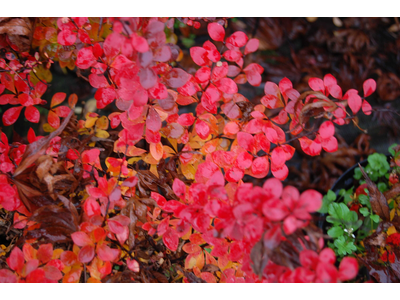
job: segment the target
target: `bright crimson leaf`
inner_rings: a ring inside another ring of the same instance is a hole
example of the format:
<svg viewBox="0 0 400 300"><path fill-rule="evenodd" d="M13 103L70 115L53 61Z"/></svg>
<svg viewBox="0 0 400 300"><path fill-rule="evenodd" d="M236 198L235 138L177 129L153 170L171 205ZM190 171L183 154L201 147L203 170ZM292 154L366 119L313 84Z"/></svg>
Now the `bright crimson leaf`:
<svg viewBox="0 0 400 300"><path fill-rule="evenodd" d="M223 42L224 40L225 34L225 30L222 25L221 25L218 23L209 23L207 28L210 36L214 41L218 41Z"/></svg>

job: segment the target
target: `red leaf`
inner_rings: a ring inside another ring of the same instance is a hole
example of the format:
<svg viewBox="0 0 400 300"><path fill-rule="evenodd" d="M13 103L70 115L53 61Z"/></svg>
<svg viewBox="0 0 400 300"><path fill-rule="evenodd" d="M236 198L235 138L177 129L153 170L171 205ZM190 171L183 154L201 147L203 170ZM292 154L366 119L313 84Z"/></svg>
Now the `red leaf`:
<svg viewBox="0 0 400 300"><path fill-rule="evenodd" d="M116 249L113 249L109 247L105 244L101 244L100 246L97 246L97 253L99 258L104 261L113 261L119 256L120 250Z"/></svg>
<svg viewBox="0 0 400 300"><path fill-rule="evenodd" d="M251 134L244 132L238 132L237 137L238 144L244 149L247 151L251 152L255 151L255 143L254 138Z"/></svg>
<svg viewBox="0 0 400 300"><path fill-rule="evenodd" d="M252 164L251 169L253 175L259 175L259 177L265 177L268 174L269 170L269 163L268 158L264 156L265 157L258 157L255 159L254 160Z"/></svg>
<svg viewBox="0 0 400 300"><path fill-rule="evenodd" d="M169 222L170 220L168 216L167 218L163 219L159 224L157 227L157 235L161 236L164 235L169 228Z"/></svg>
<svg viewBox="0 0 400 300"><path fill-rule="evenodd" d="M140 84L141 84L144 89L149 89L155 86L157 82L157 76L153 69L151 68L143 68L139 73Z"/></svg>
<svg viewBox="0 0 400 300"><path fill-rule="evenodd" d="M253 156L248 153L249 152L244 151L238 155L236 161L235 160L235 165L239 168L243 170L248 169L252 164Z"/></svg>
<svg viewBox="0 0 400 300"><path fill-rule="evenodd" d="M262 211L264 215L272 221L280 221L284 219L287 215L289 212L282 200L278 199L271 199L263 204Z"/></svg>
<svg viewBox="0 0 400 300"><path fill-rule="evenodd" d="M99 203L94 199L94 198L91 197L87 198L84 204L84 210L88 217L91 217L97 215L101 215L101 211Z"/></svg>
<svg viewBox="0 0 400 300"><path fill-rule="evenodd" d="M279 167L271 166L271 171L273 176L278 179L283 181L284 180L287 178L289 171L285 163L284 165L283 165Z"/></svg>
<svg viewBox="0 0 400 300"><path fill-rule="evenodd" d="M195 75L195 79L196 79L198 83L204 83L210 80L211 72L210 68L208 67L200 67L202 68L198 69Z"/></svg>
<svg viewBox="0 0 400 300"><path fill-rule="evenodd" d="M325 87L334 86L332 85L337 85L337 81L335 77L334 76L330 74L326 74L324 77L323 81L325 86Z"/></svg>
<svg viewBox="0 0 400 300"><path fill-rule="evenodd" d="M153 52L153 59L154 61L163 62L167 62L171 57L171 48L167 45L165 45L157 49Z"/></svg>
<svg viewBox="0 0 400 300"><path fill-rule="evenodd" d="M317 278L317 282L326 283L336 283L338 278L338 272L336 268L333 265L324 263L319 263L316 269Z"/></svg>
<svg viewBox="0 0 400 300"><path fill-rule="evenodd" d="M23 253L18 247L14 247L12 251L11 252L10 256L6 259L7 263L10 268L18 273L20 273L21 272L24 265L24 257Z"/></svg>
<svg viewBox="0 0 400 300"><path fill-rule="evenodd" d="M234 50L228 50L223 53L223 57L227 60L232 62L236 62L240 60L242 56L241 52Z"/></svg>
<svg viewBox="0 0 400 300"><path fill-rule="evenodd" d="M153 132L157 132L160 130L161 126L162 125L160 116L154 108L150 107L148 115L146 121L146 128L153 131Z"/></svg>
<svg viewBox="0 0 400 300"><path fill-rule="evenodd" d="M330 121L326 121L321 125L319 129L319 133L321 137L321 138L325 139L329 138L334 135L335 131L335 128L332 122Z"/></svg>
<svg viewBox="0 0 400 300"><path fill-rule="evenodd" d="M321 140L321 144L323 149L327 152L333 152L337 151L338 147L338 144L337 139L333 136L332 136L329 138Z"/></svg>
<svg viewBox="0 0 400 300"><path fill-rule="evenodd" d="M23 93L18 96L18 99L21 105L26 106L30 106L34 104L34 102L32 98L32 97L27 94Z"/></svg>
<svg viewBox="0 0 400 300"><path fill-rule="evenodd" d="M309 212L314 212L321 208L322 202L322 195L318 192L314 190L305 190L300 196L299 203L298 201L298 206L303 208L307 210Z"/></svg>
<svg viewBox="0 0 400 300"><path fill-rule="evenodd" d="M205 121L199 119L196 121L195 128L196 132L200 138L204 140L207 139L207 138L211 132L211 130L209 126Z"/></svg>
<svg viewBox="0 0 400 300"><path fill-rule="evenodd" d="M50 107L52 108L56 106L64 101L66 97L66 93L61 92L57 92L59 93L54 94L52 98Z"/></svg>
<svg viewBox="0 0 400 300"><path fill-rule="evenodd" d="M50 109L48 116L48 122L50 125L51 126L56 129L60 127L60 120L57 114L51 110Z"/></svg>
<svg viewBox="0 0 400 300"><path fill-rule="evenodd" d="M120 234L124 232L124 227L120 222L113 220L108 220L108 225L111 232L116 234Z"/></svg>
<svg viewBox="0 0 400 300"><path fill-rule="evenodd" d="M353 89L349 89L351 90L347 91L343 98L344 100L348 100L348 104L350 108L353 112L355 114L359 111L362 105L362 100L357 91Z"/></svg>
<svg viewBox="0 0 400 300"><path fill-rule="evenodd" d="M23 107L24 106L21 106L17 107L12 107L5 112L2 117L3 124L6 126L9 126L16 122L16 121L18 118Z"/></svg>
<svg viewBox="0 0 400 300"><path fill-rule="evenodd" d="M138 182L138 178L134 176L126 178L122 184L122 186L132 187L136 186L136 185Z"/></svg>
<svg viewBox="0 0 400 300"><path fill-rule="evenodd" d="M321 144L309 139L310 138L304 137L300 138L299 139L299 140L302 150L307 154L311 156L315 156L320 154L322 148Z"/></svg>
<svg viewBox="0 0 400 300"><path fill-rule="evenodd" d="M273 149L271 153L271 164L273 165L277 168L282 166L286 161L286 153L281 147L277 147Z"/></svg>
<svg viewBox="0 0 400 300"><path fill-rule="evenodd" d="M112 57L116 56L120 51L121 47L125 40L124 36L118 33L114 32L110 34L109 34L103 44L103 49L106 56L111 58Z"/></svg>
<svg viewBox="0 0 400 300"><path fill-rule="evenodd" d="M169 228L163 236L163 241L166 247L172 251L176 251L178 247L179 239L178 235L177 235L176 231L173 230Z"/></svg>
<svg viewBox="0 0 400 300"><path fill-rule="evenodd" d="M198 165L197 171L195 175L195 178L196 182L201 183L207 183L208 180L218 171L219 171L219 168L215 163L211 162L205 162Z"/></svg>
<svg viewBox="0 0 400 300"><path fill-rule="evenodd" d="M238 92L238 89L236 84L232 79L228 78L223 78L221 79L215 83L215 86L221 91L228 94L234 94Z"/></svg>
<svg viewBox="0 0 400 300"><path fill-rule="evenodd" d="M47 264L47 265L43 267L43 269L45 273L45 277L53 282L58 282L63 276L59 269L54 266Z"/></svg>
<svg viewBox="0 0 400 300"><path fill-rule="evenodd" d="M78 32L78 37L82 43L91 44L91 40L89 36L85 30L81 29L79 29Z"/></svg>
<svg viewBox="0 0 400 300"><path fill-rule="evenodd" d="M358 272L358 264L356 259L352 257L344 257L340 264L339 269L339 279L342 281L350 280L356 277L356 276Z"/></svg>
<svg viewBox="0 0 400 300"><path fill-rule="evenodd" d="M143 53L149 51L149 48L147 40L143 37L136 34L132 34L134 35L131 35L132 39L132 45L137 52Z"/></svg>
<svg viewBox="0 0 400 300"><path fill-rule="evenodd" d="M53 251L53 245L49 243L49 244L41 244L37 252L37 259L39 259L40 263L44 264L48 262L52 259Z"/></svg>
<svg viewBox="0 0 400 300"><path fill-rule="evenodd" d="M79 231L72 234L71 233L71 237L74 243L78 246L83 247L89 245L93 245L93 243L92 241L86 233L82 231Z"/></svg>
<svg viewBox="0 0 400 300"><path fill-rule="evenodd" d="M261 83L262 79L261 75L257 72L253 71L249 71L245 72L248 82L253 86L259 86Z"/></svg>
<svg viewBox="0 0 400 300"><path fill-rule="evenodd" d="M105 107L116 99L116 95L114 87L108 87L106 88L100 88L96 91L95 96L96 101L97 99L97 108L100 109L104 108Z"/></svg>
<svg viewBox="0 0 400 300"><path fill-rule="evenodd" d="M89 83L90 83L92 87L97 88L108 87L109 85L107 81L107 80L104 75L100 74L90 74L89 77Z"/></svg>
<svg viewBox="0 0 400 300"><path fill-rule="evenodd" d="M68 29L65 29L60 31L57 38L57 42L61 45L65 46L69 46L74 44L76 40L76 33Z"/></svg>
<svg viewBox="0 0 400 300"><path fill-rule="evenodd" d="M281 197L283 189L283 186L281 181L275 178L271 178L267 180L266 180L263 186L263 188L266 192L269 197L273 197L278 199Z"/></svg>
<svg viewBox="0 0 400 300"><path fill-rule="evenodd" d="M45 271L42 269L37 269L33 271L27 276L26 281L28 283L44 283L48 282L46 279L45 275Z"/></svg>
<svg viewBox="0 0 400 300"><path fill-rule="evenodd" d="M307 250L303 250L300 254L300 262L303 267L308 267L306 268L314 269L316 268L319 261L319 257L317 253L314 251L306 249Z"/></svg>
<svg viewBox="0 0 400 300"><path fill-rule="evenodd" d="M38 123L40 119L40 115L39 111L36 107L32 106L28 106L26 109L24 114L28 121L32 122L33 123Z"/></svg>
<svg viewBox="0 0 400 300"><path fill-rule="evenodd" d="M244 53L246 55L253 52L257 51L259 46L259 40L255 38L253 38L248 41L245 48Z"/></svg>
<svg viewBox="0 0 400 300"><path fill-rule="evenodd" d="M193 113L185 113L187 114L182 114L179 116L177 121L180 125L185 126L190 126L194 123L195 119L195 117L191 114Z"/></svg>
<svg viewBox="0 0 400 300"><path fill-rule="evenodd" d="M0 269L0 283L17 283L17 277L14 273L7 269Z"/></svg>
<svg viewBox="0 0 400 300"><path fill-rule="evenodd" d="M209 23L207 28L210 36L214 41L218 41L223 42L224 40L225 34L225 30L222 25L221 25L218 23Z"/></svg>
<svg viewBox="0 0 400 300"><path fill-rule="evenodd" d="M340 86L336 85L330 85L332 86L327 86L327 90L329 93L330 94L334 97L338 99L341 99L342 97L342 88L341 90Z"/></svg>
<svg viewBox="0 0 400 300"><path fill-rule="evenodd" d="M148 92L150 97L156 99L166 99L168 96L168 92L164 84L157 82L155 86L154 87L149 89Z"/></svg>
<svg viewBox="0 0 400 300"><path fill-rule="evenodd" d="M326 248L322 250L319 255L319 259L320 261L325 263L334 264L336 260L336 257L334 251L330 248Z"/></svg>
<svg viewBox="0 0 400 300"><path fill-rule="evenodd" d="M53 110L58 116L66 118L70 112L71 109L69 107L65 106L60 106L53 109Z"/></svg>
<svg viewBox="0 0 400 300"><path fill-rule="evenodd" d="M233 168L225 170L225 177L228 182L237 182L242 179L244 175L244 171L238 168L234 167Z"/></svg>
<svg viewBox="0 0 400 300"><path fill-rule="evenodd" d="M365 115L370 115L372 112L372 108L370 104L364 99L362 105L362 111L363 111Z"/></svg>
<svg viewBox="0 0 400 300"><path fill-rule="evenodd" d="M244 32L238 31L234 33L227 39L226 43L229 43L236 47L240 47L238 48L245 46L248 40L248 39L247 35Z"/></svg>
<svg viewBox="0 0 400 300"><path fill-rule="evenodd" d="M367 97L371 95L376 89L376 84L375 80L371 79L367 79L363 84L364 97Z"/></svg>
<svg viewBox="0 0 400 300"><path fill-rule="evenodd" d="M311 77L308 82L311 89L315 91L319 91L323 93L324 93L325 89L324 82L319 78Z"/></svg>
<svg viewBox="0 0 400 300"><path fill-rule="evenodd" d="M193 60L196 64L200 66L204 66L208 65L210 61L209 60L207 56L208 52L204 48L200 47L194 47L190 48L190 54Z"/></svg>
<svg viewBox="0 0 400 300"><path fill-rule="evenodd" d="M186 72L183 70L179 68L174 68L165 76L166 82L171 88L179 88L183 86L187 83L190 78L190 75Z"/></svg>
<svg viewBox="0 0 400 300"><path fill-rule="evenodd" d="M138 262L134 259L130 260L132 259L127 259L126 261L128 268L134 272L138 272L140 271L140 267Z"/></svg>
<svg viewBox="0 0 400 300"><path fill-rule="evenodd" d="M95 250L93 246L91 245L87 245L80 249L80 250L78 254L78 258L81 263L89 263L94 258L95 254Z"/></svg>
<svg viewBox="0 0 400 300"><path fill-rule="evenodd" d="M76 61L76 65L77 67L82 69L86 69L93 65L96 61L96 59L93 53L93 48L91 47L87 47L80 50L79 50Z"/></svg>
<svg viewBox="0 0 400 300"><path fill-rule="evenodd" d="M100 150L98 149L92 149L88 150L85 150L82 154L82 163L86 164L88 163L92 163L96 161L99 157L100 153Z"/></svg>
<svg viewBox="0 0 400 300"><path fill-rule="evenodd" d="M186 190L186 186L180 179L176 178L175 177L172 188L174 192L177 197L183 200L185 199Z"/></svg>

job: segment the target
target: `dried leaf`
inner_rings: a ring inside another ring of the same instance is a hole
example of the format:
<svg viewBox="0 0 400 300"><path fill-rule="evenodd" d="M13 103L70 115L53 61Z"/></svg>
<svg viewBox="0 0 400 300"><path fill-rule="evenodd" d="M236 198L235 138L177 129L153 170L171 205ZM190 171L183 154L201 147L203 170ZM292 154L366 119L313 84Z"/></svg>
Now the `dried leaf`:
<svg viewBox="0 0 400 300"><path fill-rule="evenodd" d="M38 158L44 154L51 140L62 132L67 125L70 119L74 112L75 111L71 110L67 117L64 119L59 128L47 136L32 143L28 145L23 156L21 161L19 165L15 171L13 177L15 178L35 162Z"/></svg>
<svg viewBox="0 0 400 300"><path fill-rule="evenodd" d="M369 192L371 207L374 213L378 215L385 221L389 221L390 219L390 214L389 207L387 203L387 200L383 194L379 190L377 187L368 176L365 172L361 165L359 164L360 169L366 181L368 190Z"/></svg>

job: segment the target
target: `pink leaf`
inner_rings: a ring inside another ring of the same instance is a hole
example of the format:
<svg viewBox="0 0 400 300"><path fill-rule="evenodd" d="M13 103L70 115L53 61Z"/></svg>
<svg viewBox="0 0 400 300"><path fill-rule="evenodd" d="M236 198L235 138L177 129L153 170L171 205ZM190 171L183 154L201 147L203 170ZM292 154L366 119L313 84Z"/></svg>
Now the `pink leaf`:
<svg viewBox="0 0 400 300"><path fill-rule="evenodd" d="M218 41L223 42L224 40L225 34L225 30L222 25L221 25L217 23L209 23L207 28L210 36L214 41Z"/></svg>
<svg viewBox="0 0 400 300"><path fill-rule="evenodd" d="M376 83L374 79L367 79L363 84L364 97L367 97L371 95L376 89Z"/></svg>

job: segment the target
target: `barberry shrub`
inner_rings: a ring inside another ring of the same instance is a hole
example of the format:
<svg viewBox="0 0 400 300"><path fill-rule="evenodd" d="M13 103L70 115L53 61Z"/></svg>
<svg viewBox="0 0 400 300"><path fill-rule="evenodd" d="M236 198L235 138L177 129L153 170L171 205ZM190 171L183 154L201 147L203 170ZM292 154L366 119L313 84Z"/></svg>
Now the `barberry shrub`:
<svg viewBox="0 0 400 300"><path fill-rule="evenodd" d="M363 97L354 89L343 92L333 75L309 79L309 91L299 93L287 77L278 82L262 82L263 67L251 59L260 42L240 31L227 34L227 19L201 18L40 18L34 30L31 52L24 52L6 35L1 36L0 43L6 54L0 61L0 104L8 107L2 114L3 125L12 126L23 113L28 122L38 123L45 108L48 112L43 128L49 135L39 136L30 128L27 138L28 143L10 142L2 131L0 147L0 206L13 214L13 227L23 232L0 269L0 282L320 282L339 282L354 279L358 271L357 259L348 256L337 265L334 251L324 247L322 232L312 222L311 214L321 208L322 195L314 190L299 191L294 187L281 184L288 177L287 163L295 153L294 143L299 143L300 149L310 156L338 150L335 127L357 122L356 113L371 114L372 109L366 99L376 90L376 82L370 78L363 83ZM96 89L97 112L89 112L80 120L75 114L77 95L53 94L50 105L41 98L47 89L49 68L55 60L63 68L74 69ZM195 27L206 26L210 39L188 51L196 69L184 68L180 63L184 54L174 39L173 29L176 21ZM264 94L258 104L250 101L239 91L242 85L264 87ZM263 186L253 186L251 178L264 179Z"/></svg>

